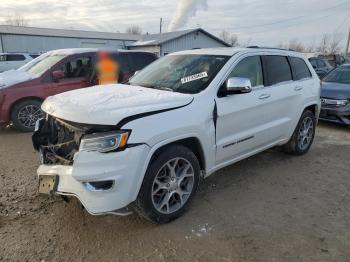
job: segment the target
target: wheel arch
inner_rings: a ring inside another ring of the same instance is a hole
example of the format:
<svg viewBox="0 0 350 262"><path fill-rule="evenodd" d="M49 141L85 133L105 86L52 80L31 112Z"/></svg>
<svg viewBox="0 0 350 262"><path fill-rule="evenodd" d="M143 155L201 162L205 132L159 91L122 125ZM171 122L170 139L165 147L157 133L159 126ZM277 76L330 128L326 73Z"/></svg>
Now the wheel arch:
<svg viewBox="0 0 350 262"><path fill-rule="evenodd" d="M41 98L36 96L30 96L28 97L24 97L19 99L12 103L11 107L10 105L10 108L9 112L11 116L14 107L18 104L24 101L29 100L35 100L41 102L42 102L45 100Z"/></svg>
<svg viewBox="0 0 350 262"><path fill-rule="evenodd" d="M199 162L201 170L205 170L206 165L205 160L204 151L200 141L197 137L193 136L189 136L191 137L182 138L174 140L164 144L159 145L153 152L148 162L148 166L153 160L156 155L160 153L168 147L174 145L181 145L186 147L192 151L196 156Z"/></svg>
<svg viewBox="0 0 350 262"><path fill-rule="evenodd" d="M316 116L314 117L318 118L318 107L320 107L316 104L311 104L307 106L306 106L302 112L302 113L307 110L311 111Z"/></svg>
<svg viewBox="0 0 350 262"><path fill-rule="evenodd" d="M204 150L199 138L194 135L189 135L185 136L176 137L170 140L166 140L159 143L153 146L152 147L145 162L141 173L142 175L133 198L135 201L139 193L147 172L147 170L154 159L155 156L164 150L168 147L172 145L182 145L192 150L197 157L202 171L205 170L206 163L205 160L205 155Z"/></svg>

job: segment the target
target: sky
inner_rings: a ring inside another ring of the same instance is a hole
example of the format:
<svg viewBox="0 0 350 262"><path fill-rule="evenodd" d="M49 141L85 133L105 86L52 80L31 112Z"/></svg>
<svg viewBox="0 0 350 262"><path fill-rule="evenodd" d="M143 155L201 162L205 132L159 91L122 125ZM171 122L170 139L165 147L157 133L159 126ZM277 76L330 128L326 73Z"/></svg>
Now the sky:
<svg viewBox="0 0 350 262"><path fill-rule="evenodd" d="M241 45L261 45L276 46L280 44L287 43L293 38L307 45L315 45L324 34L335 34L342 39L344 45L350 26L350 0L344 0L251 0L192 0L207 3L201 6L194 16L190 17L185 25L178 29L184 29L200 27L216 35L220 35L221 30L226 30L237 35ZM0 0L0 22L8 16L16 14L27 18L30 26L71 29L92 30L114 32L124 32L129 25L140 25L144 33L159 33L159 20L161 16L164 21L164 31L168 27L180 0L129 0L125 1L115 0L45 0Z"/></svg>

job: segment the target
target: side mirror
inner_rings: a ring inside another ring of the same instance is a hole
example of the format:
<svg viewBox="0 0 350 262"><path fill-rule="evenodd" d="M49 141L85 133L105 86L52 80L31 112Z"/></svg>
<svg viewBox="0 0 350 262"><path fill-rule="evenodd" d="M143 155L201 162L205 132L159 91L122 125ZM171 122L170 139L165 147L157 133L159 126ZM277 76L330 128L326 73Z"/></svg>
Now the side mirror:
<svg viewBox="0 0 350 262"><path fill-rule="evenodd" d="M317 67L316 65L312 65L312 66L315 70Z"/></svg>
<svg viewBox="0 0 350 262"><path fill-rule="evenodd" d="M250 79L247 78L233 77L231 78L230 78L226 81L224 90L223 91L224 95L234 94L238 94L247 93L251 92L252 88Z"/></svg>
<svg viewBox="0 0 350 262"><path fill-rule="evenodd" d="M54 82L57 82L61 79L65 77L64 72L60 70L56 70L58 71L53 71L52 74L52 78Z"/></svg>

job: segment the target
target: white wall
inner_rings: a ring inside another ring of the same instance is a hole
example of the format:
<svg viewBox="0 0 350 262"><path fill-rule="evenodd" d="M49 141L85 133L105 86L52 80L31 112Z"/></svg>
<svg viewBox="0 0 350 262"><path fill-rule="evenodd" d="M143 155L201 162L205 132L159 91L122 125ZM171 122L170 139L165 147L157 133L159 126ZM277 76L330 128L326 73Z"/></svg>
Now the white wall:
<svg viewBox="0 0 350 262"><path fill-rule="evenodd" d="M216 40L201 32L197 31L186 35L168 42L164 43L161 48L162 54L160 55L164 55L166 53L170 53L178 51L193 49L202 48L223 47L227 47L224 44Z"/></svg>
<svg viewBox="0 0 350 262"><path fill-rule="evenodd" d="M4 34L0 36L2 36L3 52L27 52L32 53L50 51L50 50L66 48L94 47L104 47L120 49L125 49L125 40L94 39L71 38L65 37L54 37L42 36L20 35L14 35Z"/></svg>

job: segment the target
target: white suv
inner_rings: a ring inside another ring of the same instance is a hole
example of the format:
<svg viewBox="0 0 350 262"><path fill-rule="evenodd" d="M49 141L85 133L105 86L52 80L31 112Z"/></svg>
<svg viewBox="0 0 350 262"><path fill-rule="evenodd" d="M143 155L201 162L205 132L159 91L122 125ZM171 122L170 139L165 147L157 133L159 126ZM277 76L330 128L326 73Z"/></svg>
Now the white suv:
<svg viewBox="0 0 350 262"><path fill-rule="evenodd" d="M47 114L47 118L37 122L36 131L33 136L34 147L40 152L42 162L38 170L40 193L52 193L77 197L90 214L128 214L130 210L135 210L146 218L158 223L168 222L180 216L194 197L200 178L205 177L224 167L274 146L282 146L286 152L297 155L305 154L312 144L320 108L320 81L309 62L302 54L285 50L254 48L237 49L228 48L183 51L171 54L160 59L139 72L126 84L99 86L68 92L47 98L41 107Z"/></svg>
<svg viewBox="0 0 350 262"><path fill-rule="evenodd" d="M34 59L33 58L37 57L37 55L33 55L25 53L0 53L0 73L6 71L13 69L17 69L24 65L30 61Z"/></svg>

